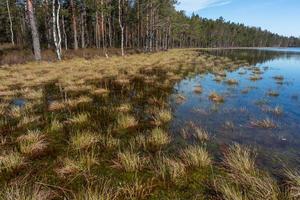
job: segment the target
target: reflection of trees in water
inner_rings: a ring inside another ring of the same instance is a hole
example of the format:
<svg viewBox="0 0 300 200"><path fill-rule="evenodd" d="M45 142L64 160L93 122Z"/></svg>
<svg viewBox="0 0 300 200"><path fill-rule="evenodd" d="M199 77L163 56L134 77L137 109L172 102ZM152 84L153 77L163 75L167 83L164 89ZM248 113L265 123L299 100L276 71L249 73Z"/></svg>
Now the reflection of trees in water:
<svg viewBox="0 0 300 200"><path fill-rule="evenodd" d="M204 51L217 56L225 56L231 58L229 59L238 60L246 60L249 64L254 65L261 63L278 59L293 59L300 60L300 53L298 52L292 52L276 51L268 50L248 49L220 49L216 50L212 50Z"/></svg>

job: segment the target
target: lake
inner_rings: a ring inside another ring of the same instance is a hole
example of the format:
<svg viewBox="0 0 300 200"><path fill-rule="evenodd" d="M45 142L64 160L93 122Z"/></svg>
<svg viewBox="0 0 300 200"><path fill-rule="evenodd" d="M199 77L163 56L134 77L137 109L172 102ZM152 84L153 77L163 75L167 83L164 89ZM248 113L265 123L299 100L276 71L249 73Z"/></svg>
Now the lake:
<svg viewBox="0 0 300 200"><path fill-rule="evenodd" d="M174 91L178 94L182 95L186 97L186 101L180 104L174 104L174 111L175 119L172 123L172 126L179 134L183 124L190 121L209 130L216 144L220 146L237 142L243 144L256 148L259 153L262 163L275 168L283 161L296 166L300 164L300 102L299 98L300 92L300 48L289 48L285 49L277 48L267 48L269 49L233 50L214 50L204 51L207 53L219 56L224 56L234 59L242 59L261 69L261 80L249 80L253 71L249 68L242 67L236 71L228 72L224 80L215 80L216 76L209 73L187 77L176 84ZM211 101L207 97L213 90L225 97L224 103L217 104ZM275 123L277 128L264 128L257 126L252 122L268 119ZM201 94L195 93L193 88L198 85L202 85L203 91ZM227 84L225 80L232 79L239 81L237 84ZM276 107L281 111L279 113L273 112ZM271 92L275 92L275 95L270 95Z"/></svg>

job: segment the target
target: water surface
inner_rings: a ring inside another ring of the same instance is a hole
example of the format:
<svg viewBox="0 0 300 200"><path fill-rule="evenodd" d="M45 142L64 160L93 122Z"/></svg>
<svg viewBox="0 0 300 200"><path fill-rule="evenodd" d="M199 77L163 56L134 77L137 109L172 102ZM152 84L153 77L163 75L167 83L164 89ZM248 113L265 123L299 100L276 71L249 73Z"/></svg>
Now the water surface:
<svg viewBox="0 0 300 200"><path fill-rule="evenodd" d="M227 72L227 77L224 79L235 79L239 81L238 85L229 85L223 81L219 82L215 81L215 75L208 73L186 78L179 82L175 87L176 94L180 94L186 97L186 101L180 104L174 105L174 113L176 117L172 123L172 127L179 133L185 123L191 121L209 130L212 135L213 141L220 146L237 142L256 148L262 154L261 161L274 167L285 162L297 166L300 162L300 95L300 49L296 48L284 49L267 49L235 50L218 50L208 51L209 54L228 57L232 59L240 59L245 60L253 66L259 67L263 73L262 80L252 81L248 78L252 75L252 71L241 66L239 70L232 72ZM269 119L275 122L278 127L273 129L266 129L252 126L251 121ZM209 100L208 96L213 90L225 97L225 103L217 104ZM279 106L283 111L283 115L276 115L266 110ZM203 93L199 94L194 92L195 85L201 85L203 89ZM279 93L278 97L268 96L269 91L275 91ZM285 78L281 81L276 81L273 76L282 76Z"/></svg>

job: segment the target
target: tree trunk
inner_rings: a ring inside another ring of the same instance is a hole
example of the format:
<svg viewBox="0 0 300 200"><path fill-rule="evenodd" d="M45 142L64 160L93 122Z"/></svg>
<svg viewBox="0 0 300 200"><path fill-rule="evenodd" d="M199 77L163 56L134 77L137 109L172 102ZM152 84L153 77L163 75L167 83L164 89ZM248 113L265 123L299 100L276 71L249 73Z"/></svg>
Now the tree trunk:
<svg viewBox="0 0 300 200"><path fill-rule="evenodd" d="M35 18L33 4L32 0L27 0L26 3L27 3L27 7L28 15L31 31L32 38L33 44L33 48L34 52L35 60L41 60L41 51L39 37L38 31L36 23L36 19Z"/></svg>
<svg viewBox="0 0 300 200"><path fill-rule="evenodd" d="M58 4L57 9L56 11L56 7L55 2L56 0L52 0L52 10L53 28L53 37L56 50L56 53L58 60L61 60L61 36L59 22L59 20L60 4L59 0L57 0L57 4Z"/></svg>
<svg viewBox="0 0 300 200"><path fill-rule="evenodd" d="M66 51L68 48L68 44L66 31L65 26L65 20L63 15L62 20L63 31L64 39L64 44Z"/></svg>
<svg viewBox="0 0 300 200"><path fill-rule="evenodd" d="M121 31L121 52L122 56L126 55L124 53L124 27L122 23L122 18L121 14L122 16L122 12L121 8L122 10L121 0L119 0L119 7L118 5L119 9L119 23Z"/></svg>
<svg viewBox="0 0 300 200"><path fill-rule="evenodd" d="M74 0L70 0L71 9L72 13L72 23L73 29L74 45L74 49L77 50L78 48L77 30L77 23L75 9L74 4Z"/></svg>
<svg viewBox="0 0 300 200"><path fill-rule="evenodd" d="M102 38L102 42L103 52L107 59L108 57L108 55L106 49L106 40L105 36L104 23L104 11L103 13L104 8L103 4L103 0L101 0L101 30L102 34L101 32Z"/></svg>
<svg viewBox="0 0 300 200"><path fill-rule="evenodd" d="M9 18L10 26L11 38L11 42L13 46L15 44L14 39L13 25L11 16L9 4L9 0L6 0L8 14Z"/></svg>

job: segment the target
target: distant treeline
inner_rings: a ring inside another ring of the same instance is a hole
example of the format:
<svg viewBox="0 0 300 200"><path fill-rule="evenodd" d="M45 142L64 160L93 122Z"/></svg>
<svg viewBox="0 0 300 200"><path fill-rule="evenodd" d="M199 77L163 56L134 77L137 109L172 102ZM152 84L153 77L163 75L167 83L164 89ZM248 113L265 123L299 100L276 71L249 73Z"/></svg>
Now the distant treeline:
<svg viewBox="0 0 300 200"><path fill-rule="evenodd" d="M242 24L227 22L222 18L215 20L211 20L199 17L198 15L187 16L184 12L175 10L176 0L0 0L0 42L4 44L8 42L34 50L36 59L41 59L40 53L40 49L55 49L57 55L59 59L63 53L63 49L94 48L92 47L101 48L106 53L106 48L121 48L123 55L126 48L133 48L148 51L164 50L169 48L184 47L235 47L239 46L248 47L254 47L258 46L262 47L273 46L279 47L296 46L300 46L300 39L293 37L286 37L253 27L248 27Z"/></svg>

